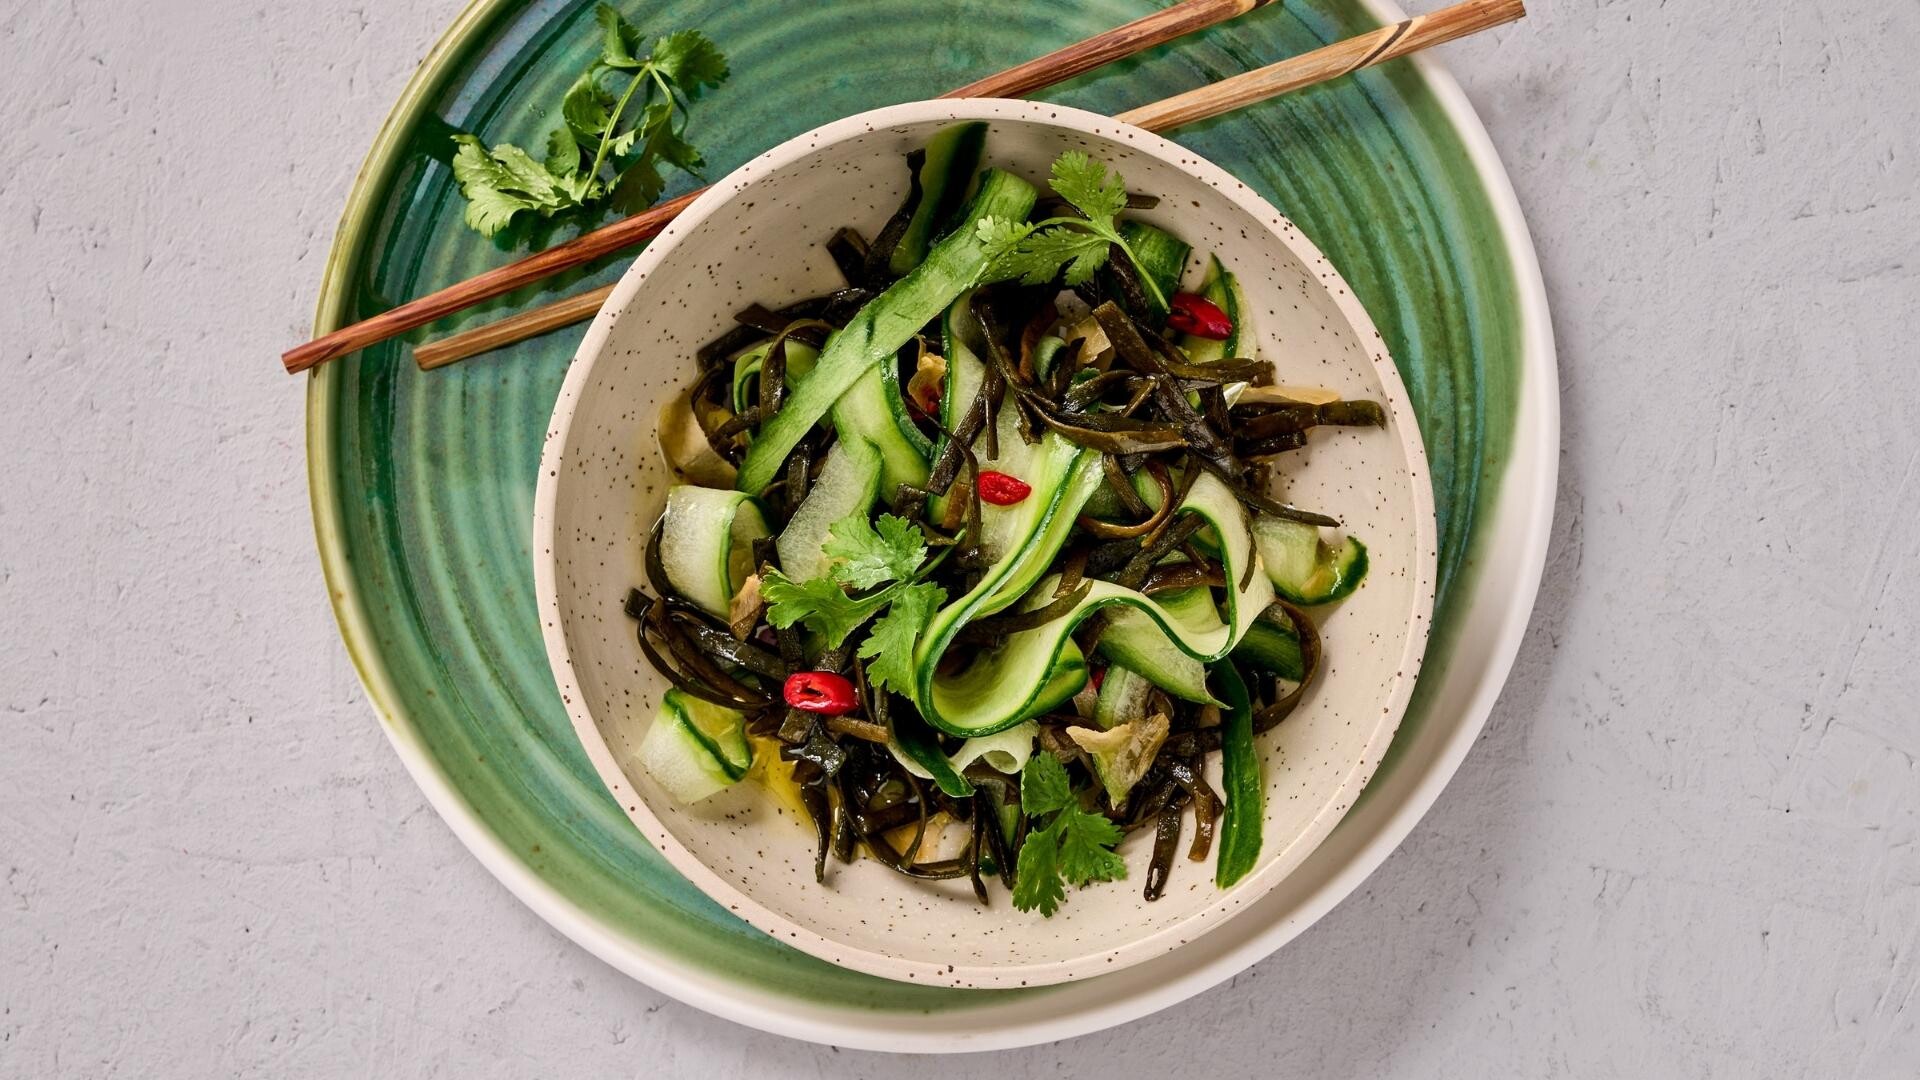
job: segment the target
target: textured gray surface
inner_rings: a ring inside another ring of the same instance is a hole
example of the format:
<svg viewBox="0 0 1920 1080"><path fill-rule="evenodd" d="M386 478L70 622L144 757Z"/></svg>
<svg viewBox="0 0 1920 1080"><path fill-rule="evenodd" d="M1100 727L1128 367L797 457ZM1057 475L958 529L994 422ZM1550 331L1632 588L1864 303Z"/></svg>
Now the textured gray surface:
<svg viewBox="0 0 1920 1080"><path fill-rule="evenodd" d="M322 258L358 158L408 74L461 0L367 6L69 2L0 11L0 561L0 870L0 1076L423 1075L922 1076L1219 1075L1896 1077L1920 1062L1920 618L1920 348L1920 112L1911 89L1920 13L1912 3L1536 2L1524 26L1446 50L1510 166L1546 268L1560 341L1565 427L1556 542L1530 636L1485 736L1429 817L1357 894L1283 951L1228 985L1121 1031L1022 1052L919 1062L785 1042L696 1012L629 981L565 941L495 884L428 808L373 723L333 629L313 553L302 467L302 394L272 358L307 325Z"/></svg>

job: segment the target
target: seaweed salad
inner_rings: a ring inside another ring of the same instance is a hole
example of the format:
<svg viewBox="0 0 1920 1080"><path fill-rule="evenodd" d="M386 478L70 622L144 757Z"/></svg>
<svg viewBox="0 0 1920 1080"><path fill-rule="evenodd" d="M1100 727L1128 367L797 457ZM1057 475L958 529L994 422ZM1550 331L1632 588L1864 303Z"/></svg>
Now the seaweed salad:
<svg viewBox="0 0 1920 1080"><path fill-rule="evenodd" d="M1367 548L1330 517L1273 499L1274 479L1317 425L1383 426L1380 405L1275 382L1274 362L1257 357L1250 310L1233 270L1132 214L1157 204L1082 152L1062 153L1044 188L986 163L986 124L947 127L907 158L908 197L872 240L844 227L825 241L845 286L777 309L753 305L697 354L698 377L661 416L661 441L678 478L646 547L647 586L626 597L643 655L671 683L637 760L674 799L695 803L749 777L785 794L813 824L816 879L864 855L911 879L967 879L982 904L997 878L1018 908L1053 915L1072 887L1129 876L1117 846L1133 830L1153 830L1142 896L1158 899L1183 852L1228 888L1259 863L1264 786L1256 740L1290 715L1322 664L1312 608L1345 598L1367 573Z"/></svg>

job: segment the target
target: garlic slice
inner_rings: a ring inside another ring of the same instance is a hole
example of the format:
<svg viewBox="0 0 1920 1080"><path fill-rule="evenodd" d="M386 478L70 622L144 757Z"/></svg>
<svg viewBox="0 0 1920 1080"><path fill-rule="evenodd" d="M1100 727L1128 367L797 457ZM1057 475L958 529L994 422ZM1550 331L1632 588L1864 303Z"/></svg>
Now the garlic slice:
<svg viewBox="0 0 1920 1080"><path fill-rule="evenodd" d="M1105 730L1077 726L1066 729L1067 736L1090 755L1112 806L1119 806L1148 769L1169 734L1170 722L1166 713L1156 712L1144 719L1126 722Z"/></svg>

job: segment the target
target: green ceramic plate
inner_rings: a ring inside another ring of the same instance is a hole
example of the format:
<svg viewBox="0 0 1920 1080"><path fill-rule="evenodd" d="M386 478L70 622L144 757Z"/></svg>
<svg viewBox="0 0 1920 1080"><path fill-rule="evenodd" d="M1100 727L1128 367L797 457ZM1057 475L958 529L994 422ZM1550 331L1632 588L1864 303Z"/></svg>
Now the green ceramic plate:
<svg viewBox="0 0 1920 1080"><path fill-rule="evenodd" d="M1486 138L1453 84L1427 63L1399 63L1174 134L1272 199L1333 259L1382 330L1413 396L1431 461L1442 545L1434 640L1412 711L1365 797L1310 861L1253 909L1183 950L1121 973L1040 991L961 991L905 986L841 970L784 947L731 917L670 870L609 799L577 743L548 671L534 604L528 543L533 488L550 409L581 331L564 331L424 376L404 343L388 343L321 370L309 386L309 469L320 549L345 640L394 745L443 816L491 870L544 917L610 963L686 1001L747 1024L823 1042L891 1049L976 1049L1056 1039L1129 1019L1190 995L1261 958L1338 901L1402 838L1457 766L1504 678L1537 585L1551 509L1557 424L1550 332L1526 231ZM537 145L554 119L544 113L597 46L590 3L479 1L457 20L403 95L358 179L328 265L316 328L330 329L559 240L590 221L490 244L460 226L461 203L445 164L452 130ZM699 26L730 54L734 77L695 112L695 131L718 176L769 146L840 115L922 97L1145 13L1145 0L1093 0L1079 5L881 0L858 4L676 2L647 5L639 21L649 31ZM1385 17L1350 0L1321 0L1258 12L1055 89L1047 97L1104 113L1118 111L1363 30ZM469 314L475 320L618 277L624 258Z"/></svg>

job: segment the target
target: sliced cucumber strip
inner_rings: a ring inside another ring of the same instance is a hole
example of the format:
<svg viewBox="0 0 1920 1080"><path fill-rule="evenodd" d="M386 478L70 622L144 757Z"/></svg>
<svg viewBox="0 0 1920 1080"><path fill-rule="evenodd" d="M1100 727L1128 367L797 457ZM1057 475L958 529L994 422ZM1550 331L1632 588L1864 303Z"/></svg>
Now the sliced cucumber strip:
<svg viewBox="0 0 1920 1080"><path fill-rule="evenodd" d="M946 795L957 798L971 794L975 788L962 774L976 760L1001 773L1016 777L1033 754L1039 724L1030 721L989 736L967 739L951 757L942 754L931 732L922 725L897 729L895 739L888 744L890 751L907 771L920 778L934 781Z"/></svg>
<svg viewBox="0 0 1920 1080"><path fill-rule="evenodd" d="M1265 788L1259 757L1253 744L1251 697L1238 671L1230 661L1216 665L1213 669L1224 705L1222 720L1222 793L1225 803L1220 829L1215 883L1222 888L1230 887L1256 866L1262 845Z"/></svg>
<svg viewBox="0 0 1920 1080"><path fill-rule="evenodd" d="M743 411L757 403L758 379L770 347L764 343L750 348L736 356L732 384L732 400L735 411ZM819 351L806 343L789 338L786 343L786 383L790 387L803 375L812 369Z"/></svg>
<svg viewBox="0 0 1920 1080"><path fill-rule="evenodd" d="M751 348L736 357L731 385L731 402L735 411L740 412L752 406L757 399L757 380L764 363L767 348L763 345Z"/></svg>
<svg viewBox="0 0 1920 1080"><path fill-rule="evenodd" d="M1052 373L1054 365L1064 351L1067 343L1062 338L1049 334L1039 338L1034 347L1031 356L1036 374L1041 380L1047 379Z"/></svg>
<svg viewBox="0 0 1920 1080"><path fill-rule="evenodd" d="M1045 569L1049 557L1036 560L1008 560L1009 554L1030 552L1036 543L1056 551L1065 538L1091 485L1099 484L1098 457L1049 432L1038 445L1026 443L1019 431L1017 410L1003 408L996 417L997 455L987 455L985 434L975 440L976 459L981 469L1001 472L1031 484L1035 493L1011 506L980 504L981 546L988 561L1000 572L983 579L982 607L970 617L986 615L1017 601ZM958 338L952 338L954 354L949 361L948 407L958 416L970 408L984 378L984 367ZM933 501L935 521L944 517L950 495ZM1061 515L1062 499L1070 500L1074 509ZM1069 476L1075 477L1072 485L1062 486Z"/></svg>
<svg viewBox="0 0 1920 1080"><path fill-rule="evenodd" d="M1211 661L1226 655L1256 617L1271 603L1274 588L1264 575L1242 573L1256 556L1244 509L1224 483L1207 473L1196 480L1176 513L1198 513L1218 535L1226 580L1247 585L1227 591L1228 616L1202 627L1192 611L1170 612L1155 598L1110 582L1091 580L1085 598L1069 612L1041 626L1012 634L1003 646L974 658L957 672L939 673L939 661L961 626L979 613L990 613L1001 592L1049 567L1100 472L1077 459L1065 475L1034 483L1034 494L1017 507L1044 502L1031 512L1024 544L1006 549L1012 554L990 567L975 590L935 614L916 654L916 702L927 722L951 735L978 736L997 732L1061 704L1080 689L1086 678L1085 658L1069 636L1075 626L1098 609L1120 605L1147 615L1178 649L1196 660ZM1024 610L1034 610L1051 601L1057 576L1019 589Z"/></svg>
<svg viewBox="0 0 1920 1080"><path fill-rule="evenodd" d="M963 777L940 748L935 734L924 725L903 717L896 720L893 736L887 744L890 753L910 773L919 778L933 781L947 795L954 798L966 797L974 792L973 785Z"/></svg>
<svg viewBox="0 0 1920 1080"><path fill-rule="evenodd" d="M972 407L985 381L986 368L970 341L978 341L977 323L970 306L974 291L962 292L942 317L943 354L948 365L942 388L940 424L946 431L953 431ZM949 492L935 497L929 502L929 517L935 521L944 521L952 495L949 488ZM944 435L936 446L935 456L946 447Z"/></svg>
<svg viewBox="0 0 1920 1080"><path fill-rule="evenodd" d="M879 453L882 466L882 494L891 493L898 484L925 485L933 443L912 422L899 386L897 366L890 356L884 364L861 375L833 406L832 417L840 441L859 439L871 443Z"/></svg>
<svg viewBox="0 0 1920 1080"><path fill-rule="evenodd" d="M669 488L661 532L661 562L671 587L709 613L725 619L731 600L752 570L752 542L769 535L769 528L757 505L743 492L683 485Z"/></svg>
<svg viewBox="0 0 1920 1080"><path fill-rule="evenodd" d="M952 125L938 132L928 140L919 174L921 199L891 256L889 268L894 275L905 275L920 264L932 243L966 203L983 159L988 125L981 120Z"/></svg>
<svg viewBox="0 0 1920 1080"><path fill-rule="evenodd" d="M1019 599L1046 568L1051 557L1009 561L1008 554L1031 552L1036 544L1057 552L1093 485L1099 484L1098 457L1050 433L1038 445L1028 444L1019 434L1017 410L1001 409L996 417L997 455L988 456L984 433L974 444L980 468L1004 473L1029 483L1036 490L1028 498L1011 506L981 505L981 547L996 571L982 581L981 607L968 617L979 617L1001 609ZM944 346L948 351L948 374L942 400L943 426L951 430L971 408L985 381L985 367L967 342L975 332L972 311L965 306L971 294L964 294L950 307L944 322ZM948 495L933 501L932 510L935 521L945 516ZM1070 475L1074 483L1061 486Z"/></svg>
<svg viewBox="0 0 1920 1080"><path fill-rule="evenodd" d="M1095 704L1094 719L1103 728L1111 728L1119 724L1144 717L1148 697L1155 685L1146 676L1116 663L1107 669Z"/></svg>
<svg viewBox="0 0 1920 1080"><path fill-rule="evenodd" d="M1050 432L1038 447L1026 447L1016 434L1000 444L1004 453L1030 453L1029 469L1014 473L1034 489L1027 499L1008 507L982 507L983 546L996 553L983 577L970 592L935 613L916 650L916 702L927 721L947 733L971 737L1002 730L1071 696L1084 681L1084 661L1076 655L1077 671L1063 669L1056 678L1041 671L1025 685L991 688L991 680L959 678L969 685L955 686L950 678L936 696L935 673L941 656L965 622L1005 607L1027 590L1018 581L1032 582L1051 562L1091 489L1100 479L1097 457ZM990 714L946 721L940 716L942 704L959 712L958 698L983 689L998 689L997 703L982 703ZM1003 598L1002 586L1014 585ZM1058 536L1050 548L1046 540Z"/></svg>
<svg viewBox="0 0 1920 1080"><path fill-rule="evenodd" d="M881 457L864 439L841 439L830 448L821 472L775 542L782 572L795 581L805 581L827 574L831 561L824 551L833 524L856 515L864 518L878 497L883 469Z"/></svg>
<svg viewBox="0 0 1920 1080"><path fill-rule="evenodd" d="M1305 677L1305 663L1299 638L1291 625L1284 625L1263 617L1252 624L1232 653L1233 660L1244 667L1266 671L1285 679L1297 681Z"/></svg>
<svg viewBox="0 0 1920 1080"><path fill-rule="evenodd" d="M1367 547L1356 538L1348 536L1338 548L1326 544L1318 527L1261 513L1253 523L1254 540L1270 580L1280 595L1297 604L1314 605L1329 603L1346 597L1361 583L1368 569Z"/></svg>
<svg viewBox="0 0 1920 1080"><path fill-rule="evenodd" d="M1082 511L1087 516L1104 521L1111 521L1121 518L1126 512L1126 506L1109 483L1102 483L1089 498Z"/></svg>
<svg viewBox="0 0 1920 1080"><path fill-rule="evenodd" d="M1206 686L1206 666L1175 644L1152 617L1139 610L1125 609L1114 612L1105 631L1101 634L1097 651L1114 663L1135 671L1173 696L1203 704L1216 703ZM1196 634L1215 633L1222 623L1207 587L1166 591L1156 597L1166 614Z"/></svg>
<svg viewBox="0 0 1920 1080"><path fill-rule="evenodd" d="M981 544L989 561L1008 563L1008 567L974 617L996 612L1018 601L1047 569L1074 527L1078 511L1102 479L1097 456L1049 433L1040 444L1027 444L1020 434L1017 409L1003 409L996 418L998 456L979 455L981 468L1026 480L1036 491L1011 507L981 503ZM1034 515L1026 509L1043 486L1056 491L1057 496L1039 517L1038 529L1031 527Z"/></svg>
<svg viewBox="0 0 1920 1080"><path fill-rule="evenodd" d="M996 772L1012 776L1019 774L1033 754L1039 729L1037 722L1029 721L993 735L968 739L949 760L955 769L963 771L977 759Z"/></svg>
<svg viewBox="0 0 1920 1080"><path fill-rule="evenodd" d="M985 380L985 365L978 357L981 330L970 305L976 292L970 289L960 294L942 316L942 345L947 363L947 374L944 381L941 405L941 426L952 432L971 408Z"/></svg>
<svg viewBox="0 0 1920 1080"><path fill-rule="evenodd" d="M992 216L1014 221L1024 220L1033 207L1037 191L1027 181L999 170L988 170L960 225L932 248L924 261L867 305L829 339L814 369L798 382L783 408L759 430L741 467L736 485L740 490L757 493L772 483L791 450L861 376L882 364L894 362L895 353L927 323L941 314L959 294L978 283L988 269L988 256L972 226L982 218Z"/></svg>
<svg viewBox="0 0 1920 1080"><path fill-rule="evenodd" d="M652 726L636 751L636 760L652 778L680 802L690 804L709 797L743 778L752 764L752 751L745 733L743 713L671 689L664 696Z"/></svg>

